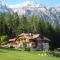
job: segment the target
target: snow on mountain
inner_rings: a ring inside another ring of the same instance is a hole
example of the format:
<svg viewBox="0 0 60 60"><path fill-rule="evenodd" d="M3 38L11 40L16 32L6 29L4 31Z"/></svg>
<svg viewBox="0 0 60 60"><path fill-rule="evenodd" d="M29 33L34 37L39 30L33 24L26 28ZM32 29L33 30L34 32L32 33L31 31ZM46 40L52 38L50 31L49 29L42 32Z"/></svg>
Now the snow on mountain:
<svg viewBox="0 0 60 60"><path fill-rule="evenodd" d="M54 21L58 24L60 24L60 7L56 6L57 7L53 7L49 9L51 11L49 11L52 17L50 18L53 18L53 22Z"/></svg>
<svg viewBox="0 0 60 60"><path fill-rule="evenodd" d="M8 12L12 10L9 8L8 8L7 4L3 3L5 2L0 1L0 12Z"/></svg>
<svg viewBox="0 0 60 60"><path fill-rule="evenodd" d="M60 5L58 5L55 7L48 8L45 6L44 5L35 3L31 1L27 1L19 4L11 5L5 5L1 4L3 5L0 4L0 10L2 11L6 11L4 10L9 11L17 12L19 16L20 15L24 15L29 16L33 14L39 15L45 22L46 20L50 22L52 24L60 24Z"/></svg>

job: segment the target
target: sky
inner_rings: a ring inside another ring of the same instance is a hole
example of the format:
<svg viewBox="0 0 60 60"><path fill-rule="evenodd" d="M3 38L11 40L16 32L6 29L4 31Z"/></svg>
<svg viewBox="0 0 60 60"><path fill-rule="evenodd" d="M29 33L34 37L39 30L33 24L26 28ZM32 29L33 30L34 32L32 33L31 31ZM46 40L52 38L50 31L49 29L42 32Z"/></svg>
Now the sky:
<svg viewBox="0 0 60 60"><path fill-rule="evenodd" d="M42 4L48 7L53 7L57 5L60 5L60 0L30 0L36 3ZM18 4L22 3L26 1L30 1L28 0L5 0L6 3L11 4Z"/></svg>

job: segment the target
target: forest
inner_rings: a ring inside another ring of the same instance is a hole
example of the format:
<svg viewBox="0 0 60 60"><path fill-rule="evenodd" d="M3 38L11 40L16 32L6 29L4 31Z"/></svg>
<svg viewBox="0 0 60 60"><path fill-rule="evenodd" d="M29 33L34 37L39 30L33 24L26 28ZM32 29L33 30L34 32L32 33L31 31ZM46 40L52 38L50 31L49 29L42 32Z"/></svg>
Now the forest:
<svg viewBox="0 0 60 60"><path fill-rule="evenodd" d="M42 35L50 39L51 40L50 43L50 50L53 50L60 47L60 26L57 24L51 25L53 24L51 24L47 21L42 20L40 16L38 15L34 15L34 14L30 16L25 16L23 15L21 16L16 13L11 13L7 12L5 13L0 13L0 43L7 40L8 42L8 39L12 38L22 33L37 33Z"/></svg>

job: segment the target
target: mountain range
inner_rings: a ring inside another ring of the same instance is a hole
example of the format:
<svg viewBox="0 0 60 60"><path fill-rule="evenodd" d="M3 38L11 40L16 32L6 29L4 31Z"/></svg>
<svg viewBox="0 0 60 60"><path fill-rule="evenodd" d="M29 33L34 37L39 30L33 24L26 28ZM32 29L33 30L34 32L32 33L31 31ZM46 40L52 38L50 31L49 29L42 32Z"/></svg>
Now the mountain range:
<svg viewBox="0 0 60 60"><path fill-rule="evenodd" d="M60 5L53 7L48 8L45 6L41 4L30 2L32 1L26 1L28 2L24 2L20 4L10 5L8 5L0 3L0 12L11 12L11 11L19 13L17 14L19 15L23 15L30 16L34 14L38 15L45 21L46 20L52 24L56 24L60 25Z"/></svg>

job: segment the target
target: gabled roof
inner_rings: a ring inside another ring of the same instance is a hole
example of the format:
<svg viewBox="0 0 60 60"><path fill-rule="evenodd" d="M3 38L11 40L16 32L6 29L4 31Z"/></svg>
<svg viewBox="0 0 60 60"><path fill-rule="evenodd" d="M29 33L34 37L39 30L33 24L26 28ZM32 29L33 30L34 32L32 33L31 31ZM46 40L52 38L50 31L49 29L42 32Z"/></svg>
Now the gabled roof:
<svg viewBox="0 0 60 60"><path fill-rule="evenodd" d="M14 39L9 39L9 41L15 41L16 38L12 38Z"/></svg>
<svg viewBox="0 0 60 60"><path fill-rule="evenodd" d="M39 35L41 34L37 34L27 33L23 33L17 36L19 36L19 39L25 39L23 38L27 39L31 39L29 40L33 39L31 40L36 39L36 41L38 37L40 41L41 40L46 40L50 41L51 40L46 37Z"/></svg>
<svg viewBox="0 0 60 60"><path fill-rule="evenodd" d="M23 39L26 40L26 39L31 40L35 40L33 39L38 40L45 40L49 41L51 40L45 37L40 35L41 34L35 34L27 33L23 33L14 38L9 40L10 41L15 41L20 39L23 40Z"/></svg>

